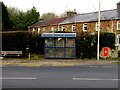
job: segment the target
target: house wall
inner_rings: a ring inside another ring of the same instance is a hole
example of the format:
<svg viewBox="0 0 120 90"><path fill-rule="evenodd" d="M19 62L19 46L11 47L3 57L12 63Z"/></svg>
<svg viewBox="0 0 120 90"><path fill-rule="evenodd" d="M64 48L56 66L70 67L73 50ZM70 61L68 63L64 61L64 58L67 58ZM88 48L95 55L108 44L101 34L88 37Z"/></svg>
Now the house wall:
<svg viewBox="0 0 120 90"><path fill-rule="evenodd" d="M72 25L76 25L76 32L84 31L83 30L83 24L87 23L86 24L88 25L88 32L96 33L97 32L96 29L96 22L79 22L79 23L64 24L58 26L58 25L43 26L41 27L34 27L35 31L38 32L38 28L42 29L40 31L40 33L52 33L53 32L52 29L53 26L56 30L56 31L60 30L58 31L62 31L62 26L65 26L65 31L69 31L72 32ZM117 34L120 34L120 30L117 30L117 21L119 20L107 20L105 21L101 21L101 29L100 27L102 33L103 32L113 32ZM33 31L33 28L29 28L29 31Z"/></svg>
<svg viewBox="0 0 120 90"><path fill-rule="evenodd" d="M76 32L84 31L83 30L83 24L87 24L88 26L88 32L95 32L93 33L97 32L96 29L96 22L82 22L78 23L68 24L62 25L66 27L66 31L72 31L72 25L76 25ZM100 27L102 33L103 32L113 32L120 33L120 29L118 32L117 27L117 21L119 20L107 20L105 21L101 21L101 29Z"/></svg>

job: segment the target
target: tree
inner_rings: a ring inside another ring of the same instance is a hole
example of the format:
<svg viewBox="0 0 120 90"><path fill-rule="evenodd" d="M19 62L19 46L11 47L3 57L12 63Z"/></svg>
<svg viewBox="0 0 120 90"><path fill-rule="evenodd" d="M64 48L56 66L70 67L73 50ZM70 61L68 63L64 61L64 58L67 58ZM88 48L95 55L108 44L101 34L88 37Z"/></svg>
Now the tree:
<svg viewBox="0 0 120 90"><path fill-rule="evenodd" d="M54 13L46 13L42 15L41 18L45 20L54 19L54 18L58 18L58 16Z"/></svg>
<svg viewBox="0 0 120 90"><path fill-rule="evenodd" d="M39 11L38 13L36 9L33 5L33 8L30 10L28 10L25 17L26 17L26 25L29 26L39 21L40 20L40 16Z"/></svg>
<svg viewBox="0 0 120 90"><path fill-rule="evenodd" d="M8 13L7 7L5 6L3 2L0 2L0 5L2 5L2 30L5 31L10 29L11 28L11 24L10 19Z"/></svg>
<svg viewBox="0 0 120 90"><path fill-rule="evenodd" d="M22 13L22 11L21 11L17 8L13 7L8 7L7 10L8 8L8 13L11 23L11 30L19 30L17 29L21 30L17 27L19 27L18 23L22 20L19 20L18 18L21 12Z"/></svg>
<svg viewBox="0 0 120 90"><path fill-rule="evenodd" d="M13 7L9 7L8 9L9 15L10 20L12 24L11 27L12 25L12 30L27 30L28 26L30 26L30 25L35 23L39 21L39 15L40 17L39 11L38 13L35 7L34 7L26 12L21 11L18 9Z"/></svg>

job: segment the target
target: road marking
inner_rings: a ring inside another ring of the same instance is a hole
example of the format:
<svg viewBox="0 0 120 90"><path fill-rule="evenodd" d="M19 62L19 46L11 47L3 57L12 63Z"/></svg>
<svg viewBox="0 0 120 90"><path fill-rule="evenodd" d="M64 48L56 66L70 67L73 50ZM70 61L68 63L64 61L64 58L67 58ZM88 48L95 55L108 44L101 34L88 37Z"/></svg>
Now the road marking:
<svg viewBox="0 0 120 90"><path fill-rule="evenodd" d="M4 78L0 78L1 79L6 79L13 80L11 79L22 80L35 80L37 78L27 77L14 77L16 78L8 77L2 77Z"/></svg>
<svg viewBox="0 0 120 90"><path fill-rule="evenodd" d="M88 66L91 67L100 67L98 66Z"/></svg>
<svg viewBox="0 0 120 90"><path fill-rule="evenodd" d="M110 66L101 66L104 67L112 67Z"/></svg>
<svg viewBox="0 0 120 90"><path fill-rule="evenodd" d="M108 80L115 81L120 80L120 79L104 79L92 78L71 78L74 80Z"/></svg>
<svg viewBox="0 0 120 90"><path fill-rule="evenodd" d="M92 67L94 66L90 66L88 67Z"/></svg>
<svg viewBox="0 0 120 90"><path fill-rule="evenodd" d="M93 67L97 67L99 66L95 66Z"/></svg>

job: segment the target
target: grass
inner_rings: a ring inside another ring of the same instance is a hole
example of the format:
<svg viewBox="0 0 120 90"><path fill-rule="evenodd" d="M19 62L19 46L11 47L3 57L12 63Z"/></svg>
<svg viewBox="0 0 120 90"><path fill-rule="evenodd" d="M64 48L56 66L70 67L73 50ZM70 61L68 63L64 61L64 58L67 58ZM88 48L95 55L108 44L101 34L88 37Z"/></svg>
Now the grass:
<svg viewBox="0 0 120 90"><path fill-rule="evenodd" d="M112 62L111 64L120 64L120 61L116 62Z"/></svg>

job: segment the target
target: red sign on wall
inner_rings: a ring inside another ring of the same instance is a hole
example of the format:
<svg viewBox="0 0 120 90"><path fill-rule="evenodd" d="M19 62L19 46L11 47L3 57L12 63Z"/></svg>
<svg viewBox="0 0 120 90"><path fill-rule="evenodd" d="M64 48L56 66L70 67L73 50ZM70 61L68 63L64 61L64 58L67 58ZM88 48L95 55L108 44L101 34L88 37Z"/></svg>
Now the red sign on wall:
<svg viewBox="0 0 120 90"><path fill-rule="evenodd" d="M108 47L104 47L104 56L108 56Z"/></svg>

